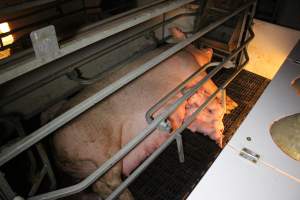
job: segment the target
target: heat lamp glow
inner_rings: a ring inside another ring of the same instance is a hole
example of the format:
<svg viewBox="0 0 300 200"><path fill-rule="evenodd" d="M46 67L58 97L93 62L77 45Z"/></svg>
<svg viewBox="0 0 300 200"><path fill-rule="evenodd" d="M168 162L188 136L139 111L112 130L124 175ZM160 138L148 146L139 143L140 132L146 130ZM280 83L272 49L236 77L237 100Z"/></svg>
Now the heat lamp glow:
<svg viewBox="0 0 300 200"><path fill-rule="evenodd" d="M14 39L12 35L9 35L1 38L3 46L6 46L12 44L14 41ZM6 22L2 23L0 25L0 33L6 33L10 31L10 27L8 23Z"/></svg>

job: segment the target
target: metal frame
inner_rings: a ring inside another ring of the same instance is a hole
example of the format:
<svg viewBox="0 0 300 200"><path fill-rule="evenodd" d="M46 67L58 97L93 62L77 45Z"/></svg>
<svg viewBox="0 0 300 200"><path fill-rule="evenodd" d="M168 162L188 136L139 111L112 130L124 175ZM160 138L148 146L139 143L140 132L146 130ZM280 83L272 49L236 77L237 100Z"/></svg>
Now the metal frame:
<svg viewBox="0 0 300 200"><path fill-rule="evenodd" d="M121 19L116 20L108 20L109 23L98 23L102 25L100 25L87 30L77 37L73 38L73 40L65 44L62 44L60 48L59 55L51 60L44 61L36 58L29 58L22 62L8 68L4 68L3 70L0 70L0 85L19 76L29 72L38 68L57 59L61 58L74 52L106 38L120 32L147 21L148 20L161 15L162 14L180 7L189 3L193 2L195 0L178 0L174 1L170 0L166 0L159 4L151 6L146 9L142 9L132 14L123 16Z"/></svg>
<svg viewBox="0 0 300 200"><path fill-rule="evenodd" d="M0 99L0 107L8 103L9 103L15 99L20 97L33 91L60 77L67 75L69 79L77 82L82 85L88 85L93 83L101 78L103 74L96 75L92 77L81 77L80 66L84 65L100 57L113 51L123 45L127 44L132 41L137 39L151 31L153 31L157 29L165 23L166 24L170 23L182 17L187 17L196 15L193 13L189 13L187 14L180 14L173 17L169 19L164 22L159 23L149 28L130 36L130 37L123 40L117 43L113 44L107 49L95 53L85 58L79 62L73 65L68 66L67 68L60 71L35 84L33 84L7 97L3 99ZM70 73L70 68L74 69Z"/></svg>
<svg viewBox="0 0 300 200"><path fill-rule="evenodd" d="M37 162L31 149L26 152L28 159L29 159L31 164L30 168L30 172L34 177L35 175L35 180L27 196L31 196L35 195L39 188L42 182L42 181L47 174L48 177L50 182L50 186L49 189L52 190L56 188L56 179L47 154L42 144L38 142L35 146L38 154L42 162L42 168L37 174L33 174L36 172L37 166ZM19 137L25 137L26 135L23 127L18 116L14 115L12 116L8 116L0 118L0 121L2 121L9 124L14 127ZM3 176L0 170L0 186L2 182L2 184L6 185L5 190L2 191L5 195L11 197L8 199L11 199L13 193L11 192L12 190L9 186L8 184L5 184L4 175Z"/></svg>
<svg viewBox="0 0 300 200"><path fill-rule="evenodd" d="M248 43L253 39L254 35L249 25L246 29L250 32L250 37L230 55L192 88L185 92L185 94L152 121L145 129L107 161L95 171L78 184L47 193L28 198L28 200L42 200L55 199L71 195L79 192L87 188L103 175L130 152L135 147L154 131L159 126L161 122L167 119L169 115L177 109L185 100L193 95L202 85L223 68L224 64L228 62L233 58L243 51L244 53L245 60L231 77L226 81L184 122L182 126L174 131L173 135L148 158L107 198L110 199L114 199L165 149L173 140L181 136L178 136L194 119L216 96L219 92L224 90L227 85L234 79L243 68L249 59L246 48ZM154 58L150 60L113 83L66 112L23 139L8 147L0 153L0 166L1 166L36 143L91 107L135 79L154 67L161 62L193 42L205 34L251 6L253 11L255 5L255 1L251 1L246 4L227 16L209 25L205 28L196 33L190 37L173 46Z"/></svg>

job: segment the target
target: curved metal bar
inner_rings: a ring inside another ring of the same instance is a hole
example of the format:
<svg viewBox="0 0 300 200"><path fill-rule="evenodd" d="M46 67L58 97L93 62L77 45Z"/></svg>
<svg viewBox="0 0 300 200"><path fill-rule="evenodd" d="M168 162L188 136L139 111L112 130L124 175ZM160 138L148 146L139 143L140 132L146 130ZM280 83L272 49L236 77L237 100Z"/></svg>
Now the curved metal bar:
<svg viewBox="0 0 300 200"><path fill-rule="evenodd" d="M58 117L31 134L0 152L0 167L5 163L33 145L53 132L71 120L96 104L105 98L118 90L135 79L154 67L161 62L177 52L208 32L212 30L217 27L241 12L253 4L253 1L251 1L234 12L218 21L214 22L192 36L180 42L154 58L150 60L113 83L87 99ZM221 68L217 67L210 73L216 73L216 69L219 70ZM208 74L207 80L211 78ZM231 58L237 54L235 52ZM246 43L250 43L249 39ZM222 64L226 63L227 62L222 62ZM239 52L240 50L243 48L239 48Z"/></svg>
<svg viewBox="0 0 300 200"><path fill-rule="evenodd" d="M166 103L186 86L186 84L198 75L205 71L206 69L210 67L217 66L221 63L219 62L212 62L214 63L209 63L203 67L204 68L199 69L190 76L183 82L175 88L169 93L160 100L153 106L147 111L145 117L147 122L150 123L153 121L153 114L157 111Z"/></svg>
<svg viewBox="0 0 300 200"><path fill-rule="evenodd" d="M71 40L71 41L60 46L60 54L55 59L47 61L40 60L36 58L30 58L24 61L4 70L0 74L0 85L8 81L38 68L46 64L62 57L70 54L78 50L88 46L106 38L120 32L147 21L164 13L173 10L189 3L193 2L195 0L179 0L173 1L169 0L164 2L160 5L155 5L147 10L138 11L132 15L126 16L120 20L116 20L109 24L103 24L103 25L79 35Z"/></svg>
<svg viewBox="0 0 300 200"><path fill-rule="evenodd" d="M216 27L242 11L252 4L253 0L226 17L208 26L189 38L175 45L158 56L152 59L112 84L103 89L93 96L87 99L73 108L39 129L22 140L17 142L0 153L0 165L1 165L25 150L51 133L83 112L119 89L155 66L165 59L174 54L208 32L212 30ZM223 68L223 65L230 60L246 47L252 38L249 38L244 45L240 47L231 55L204 78L188 91L172 105L169 106L166 110L153 120L153 122L149 125L137 136L111 158L95 171L81 182L75 185L44 194L43 194L29 198L29 200L38 200L55 199L77 193L85 189L106 173L110 169L135 147L154 131L159 125L163 121L187 99L193 95L202 85ZM213 97L208 97L207 104L212 98ZM214 94L219 92L220 88L219 88ZM221 88L227 86L223 84Z"/></svg>
<svg viewBox="0 0 300 200"><path fill-rule="evenodd" d="M103 78L103 72L100 73L92 77L86 77L82 76L82 74L79 68L75 68L74 70L68 73L67 72L67 77L71 80L75 81L82 85L89 85L94 83L98 81L102 78ZM149 31L154 30L160 27L161 26L165 26L163 25L171 23L174 21L182 17L194 16L197 14L195 13L182 13L184 14L180 14L173 17L164 21L164 22L159 23L148 29L141 32L136 35L138 37L134 37L132 40L126 41L125 42L127 43L145 34L145 31ZM119 47L121 46L120 43L116 46Z"/></svg>
<svg viewBox="0 0 300 200"><path fill-rule="evenodd" d="M224 67L228 62L245 48L254 37L254 33L250 27L248 30L250 34L250 37L246 40L244 44L235 50L233 52L226 60L221 63L220 62L216 62L210 63L206 65L202 68L198 70L195 72L183 82L174 89L164 97L160 100L152 107L148 110L145 116L148 123L151 123L153 120L153 114L157 111L169 100L176 95L179 91L183 89L187 83L205 70L210 67L216 66L220 66L220 65ZM206 82L205 80L204 84Z"/></svg>
<svg viewBox="0 0 300 200"><path fill-rule="evenodd" d="M186 119L182 125L182 126L175 130L171 137L156 150L131 174L128 178L121 183L118 188L114 190L106 200L112 200L114 199L122 193L128 186L130 184L145 170L147 166L148 166L166 149L176 138L184 129L188 127L188 126L195 118L200 112L204 110L207 106L216 96L220 91L224 90L225 87L237 76L248 62L250 57L246 56L248 57L246 60L236 72L211 95L193 114ZM248 55L246 50L245 53Z"/></svg>
<svg viewBox="0 0 300 200"><path fill-rule="evenodd" d="M145 129L126 145L100 167L81 182L77 184L51 192L35 196L28 199L29 200L50 200L59 198L71 195L82 191L88 187L92 184L98 179L102 176L118 162L124 157L141 142L147 137L158 127L160 123L164 120L182 104L185 100L189 98L207 81L219 71L222 69L224 64L241 51L242 51L251 40L247 40L243 46L239 47L236 51L209 73L209 74L190 89L180 98L172 105L167 108L165 112L162 113L149 124ZM219 89L215 92L219 92Z"/></svg>
<svg viewBox="0 0 300 200"><path fill-rule="evenodd" d="M36 84L32 84L25 88L3 99L0 99L0 106L2 106L12 101L16 98L18 98L21 96L29 93L36 89L37 89L58 78L67 75L67 77L71 80L78 82L80 84L84 85L88 85L92 83L94 81L101 79L101 75L97 76L97 75L91 78L86 77L82 77L83 79L79 76L76 75L77 71L73 71L77 69L80 70L79 67L90 62L93 60L105 55L113 51L119 47L123 45L125 45L134 40L137 39L145 34L145 32L151 31L156 29L160 27L163 23L159 23L147 29L137 33L117 43L112 45L108 48L100 52L97 52L85 58L73 66L69 66L65 69L58 72L44 79L38 83ZM184 13L175 16L165 21L165 23L170 23L182 17L195 15L195 13ZM69 72L68 73L69 68L73 68L75 69ZM1 64L1 59L0 61L0 66ZM105 70L104 72L101 73L105 73Z"/></svg>

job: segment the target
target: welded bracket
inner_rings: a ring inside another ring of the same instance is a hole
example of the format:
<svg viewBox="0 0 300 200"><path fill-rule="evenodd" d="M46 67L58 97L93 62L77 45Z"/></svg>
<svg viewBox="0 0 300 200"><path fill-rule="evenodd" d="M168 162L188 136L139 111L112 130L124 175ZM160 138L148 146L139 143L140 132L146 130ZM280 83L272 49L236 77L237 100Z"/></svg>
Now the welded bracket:
<svg viewBox="0 0 300 200"><path fill-rule="evenodd" d="M30 36L35 54L36 58L42 61L43 62L49 62L59 57L60 51L54 26L50 24L50 26L45 27L32 32L31 32Z"/></svg>

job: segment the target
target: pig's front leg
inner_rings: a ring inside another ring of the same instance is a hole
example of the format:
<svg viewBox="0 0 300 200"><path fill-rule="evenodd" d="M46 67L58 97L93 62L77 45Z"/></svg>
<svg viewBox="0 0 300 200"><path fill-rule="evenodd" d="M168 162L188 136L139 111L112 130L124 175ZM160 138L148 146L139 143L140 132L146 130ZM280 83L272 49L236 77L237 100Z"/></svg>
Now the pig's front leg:
<svg viewBox="0 0 300 200"><path fill-rule="evenodd" d="M122 167L122 163L120 162L109 171L104 175L104 177L98 180L94 183L92 187L93 191L101 195L102 198L105 199L122 183L121 176ZM134 200L133 196L132 195L128 189L125 189L118 199L121 200Z"/></svg>

